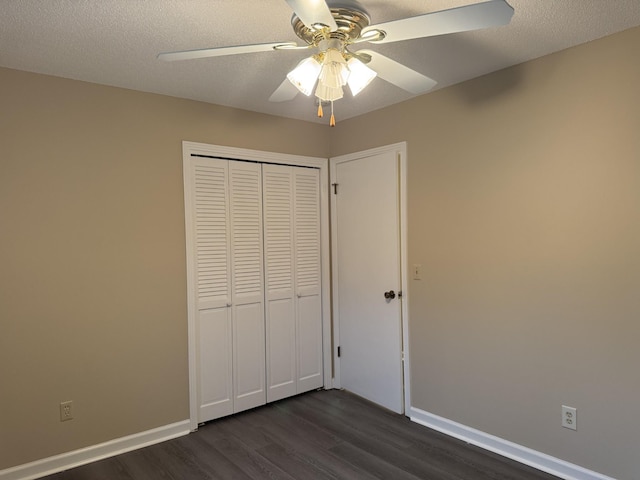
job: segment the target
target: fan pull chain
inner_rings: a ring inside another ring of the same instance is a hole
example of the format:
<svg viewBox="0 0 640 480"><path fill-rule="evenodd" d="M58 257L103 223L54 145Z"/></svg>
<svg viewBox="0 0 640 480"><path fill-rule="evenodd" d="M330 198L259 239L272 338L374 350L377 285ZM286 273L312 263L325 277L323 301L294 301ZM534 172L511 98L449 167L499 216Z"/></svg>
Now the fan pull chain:
<svg viewBox="0 0 640 480"><path fill-rule="evenodd" d="M318 106L317 116L320 118L324 117L323 116L323 111L321 101L319 101Z"/></svg>
<svg viewBox="0 0 640 480"><path fill-rule="evenodd" d="M331 109L330 126L333 127L334 127L336 123L335 120L333 109L333 101L331 101Z"/></svg>

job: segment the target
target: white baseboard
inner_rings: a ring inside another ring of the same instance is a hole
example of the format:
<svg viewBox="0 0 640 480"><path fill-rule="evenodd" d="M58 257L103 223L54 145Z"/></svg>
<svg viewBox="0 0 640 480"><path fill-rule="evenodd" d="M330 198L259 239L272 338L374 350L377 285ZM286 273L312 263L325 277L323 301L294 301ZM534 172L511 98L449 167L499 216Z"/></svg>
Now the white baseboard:
<svg viewBox="0 0 640 480"><path fill-rule="evenodd" d="M106 458L182 436L190 433L190 421L186 420L138 433L81 449L46 458L0 471L0 480L31 480Z"/></svg>
<svg viewBox="0 0 640 480"><path fill-rule="evenodd" d="M412 421L503 456L566 480L615 480L615 479L579 466L506 440L413 407L410 407L409 416Z"/></svg>
<svg viewBox="0 0 640 480"><path fill-rule="evenodd" d="M607 476L551 456L469 427L411 406L408 414L412 421L503 456L566 480L616 480ZM0 480L31 480L106 458L189 434L189 420L183 421L142 432L78 450L46 458L0 471Z"/></svg>

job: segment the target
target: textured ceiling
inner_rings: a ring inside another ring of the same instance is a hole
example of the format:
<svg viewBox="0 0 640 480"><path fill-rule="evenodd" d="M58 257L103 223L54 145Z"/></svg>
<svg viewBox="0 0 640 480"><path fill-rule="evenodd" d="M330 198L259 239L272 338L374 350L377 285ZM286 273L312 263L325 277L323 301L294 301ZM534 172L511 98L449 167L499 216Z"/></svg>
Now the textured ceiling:
<svg viewBox="0 0 640 480"><path fill-rule="evenodd" d="M166 63L155 57L161 52L256 43L298 41L289 24L292 12L286 2L282 0L0 0L0 66L184 98L316 122L313 97L298 96L290 102L272 103L267 100L294 66L310 52L279 51ZM381 45L362 44L414 69L438 82L437 89L573 46L640 25L640 0L508 0L516 12L508 26ZM479 2L475 0L360 0L374 24ZM412 95L377 78L354 99L349 93L335 105L338 121L409 99Z"/></svg>

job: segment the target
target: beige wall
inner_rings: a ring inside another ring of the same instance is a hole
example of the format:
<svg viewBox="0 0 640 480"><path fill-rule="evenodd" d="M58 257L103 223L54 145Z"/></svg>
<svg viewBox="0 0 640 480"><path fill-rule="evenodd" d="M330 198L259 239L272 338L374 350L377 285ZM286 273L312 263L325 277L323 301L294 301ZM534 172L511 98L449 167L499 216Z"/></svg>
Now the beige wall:
<svg viewBox="0 0 640 480"><path fill-rule="evenodd" d="M640 387L640 173L640 28L634 29L341 123L332 132L332 156L401 141L408 141L409 263L423 264L423 280L409 283L412 405L416 407L617 478L629 480L640 478L638 451ZM578 431L574 432L560 427L561 404L578 407Z"/></svg>
<svg viewBox="0 0 640 480"><path fill-rule="evenodd" d="M172 98L9 70L0 68L0 469L132 434L188 418L188 394L185 253L181 141L185 140L305 155L327 156L327 127ZM75 420L59 422L58 403L65 400L74 400Z"/></svg>

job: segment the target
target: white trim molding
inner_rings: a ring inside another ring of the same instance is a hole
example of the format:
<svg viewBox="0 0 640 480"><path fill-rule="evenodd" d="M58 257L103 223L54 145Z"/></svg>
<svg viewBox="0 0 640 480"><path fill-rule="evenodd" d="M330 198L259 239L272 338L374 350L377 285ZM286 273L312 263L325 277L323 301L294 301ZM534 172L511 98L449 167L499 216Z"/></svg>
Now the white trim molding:
<svg viewBox="0 0 640 480"><path fill-rule="evenodd" d="M190 433L188 420L179 422L123 437L81 449L46 458L0 471L0 480L31 480L56 473L93 462L176 438Z"/></svg>
<svg viewBox="0 0 640 480"><path fill-rule="evenodd" d="M506 440L414 407L410 407L409 414L410 419L414 422L505 457L566 480L615 480L614 478L592 471L560 459Z"/></svg>

